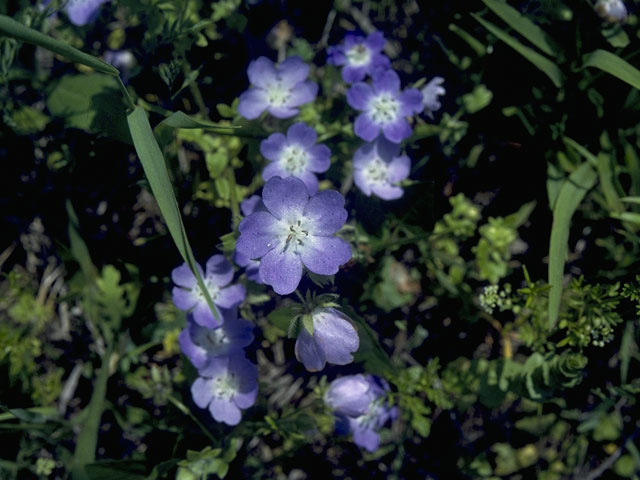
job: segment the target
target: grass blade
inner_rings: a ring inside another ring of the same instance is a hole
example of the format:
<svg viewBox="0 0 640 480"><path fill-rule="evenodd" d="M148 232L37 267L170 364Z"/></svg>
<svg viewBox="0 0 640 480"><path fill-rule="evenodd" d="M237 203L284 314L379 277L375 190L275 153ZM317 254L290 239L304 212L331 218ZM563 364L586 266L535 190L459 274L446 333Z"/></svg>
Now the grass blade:
<svg viewBox="0 0 640 480"><path fill-rule="evenodd" d="M605 50L598 49L587 55L582 68L591 67L597 68L616 77L637 89L640 89L640 71L623 59L616 55Z"/></svg>
<svg viewBox="0 0 640 480"><path fill-rule="evenodd" d="M547 58L526 46L490 22L486 21L478 15L471 13L472 17L478 21L485 28L499 39L504 42L524 57L540 70L547 75L556 87L561 87L563 83L563 75L559 67Z"/></svg>
<svg viewBox="0 0 640 480"><path fill-rule="evenodd" d="M555 50L546 33L537 25L505 2L497 0L483 0L484 4L488 7L505 22L511 27L539 49L548 55L554 57L556 56Z"/></svg>
<svg viewBox="0 0 640 480"><path fill-rule="evenodd" d="M50 37L24 25L4 15L0 15L0 34L15 38L24 42L37 45L67 58L74 62L88 66L99 72L105 73L114 76L119 76L119 71L114 67L93 56L87 54L71 46Z"/></svg>
<svg viewBox="0 0 640 480"><path fill-rule="evenodd" d="M562 283L567 252L571 220L575 212L588 190L594 186L598 176L590 163L584 163L570 175L561 188L553 210L553 219L550 242L549 254L548 281L550 286L548 308L548 328L552 329L556 324L560 308L563 287Z"/></svg>
<svg viewBox="0 0 640 480"><path fill-rule="evenodd" d="M199 286L203 293L212 312L216 319L220 320L220 315L211 298L198 269L197 264L187 237L177 201L170 180L165 162L159 146L154 136L145 112L141 107L136 107L127 117L128 124L135 149L141 162L152 191L175 244L184 260L195 275Z"/></svg>

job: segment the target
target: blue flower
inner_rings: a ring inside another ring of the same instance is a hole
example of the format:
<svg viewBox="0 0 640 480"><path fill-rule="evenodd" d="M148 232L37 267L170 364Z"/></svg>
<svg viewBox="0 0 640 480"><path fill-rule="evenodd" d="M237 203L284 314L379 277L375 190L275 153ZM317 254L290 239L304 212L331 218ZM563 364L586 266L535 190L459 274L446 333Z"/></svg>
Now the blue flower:
<svg viewBox="0 0 640 480"><path fill-rule="evenodd" d="M438 97L443 95L447 92L442 85L444 82L444 78L436 76L426 85L421 90L423 98L424 113L431 118L433 118L433 113L441 108L441 104Z"/></svg>
<svg viewBox="0 0 640 480"><path fill-rule="evenodd" d="M362 112L356 119L354 126L355 135L371 143L381 132L390 142L399 143L411 135L411 128L407 120L410 116L421 112L423 108L423 96L417 89L400 90L400 80L397 74L392 70L374 72L372 86L362 82L354 84L347 92L347 100L350 106Z"/></svg>
<svg viewBox="0 0 640 480"><path fill-rule="evenodd" d="M83 26L94 20L97 16L101 5L109 1L110 0L71 0L65 4L64 10L72 23L78 26Z"/></svg>
<svg viewBox="0 0 640 480"><path fill-rule="evenodd" d="M275 117L280 118L289 118L296 115L299 111L297 107L313 101L317 95L318 87L316 83L306 80L309 73L309 66L298 57L289 57L279 65L275 65L272 61L265 57L261 57L251 62L248 68L248 75L251 85L249 89L240 95L239 100L238 111L244 118L251 119L258 118L265 110Z"/></svg>
<svg viewBox="0 0 640 480"><path fill-rule="evenodd" d="M399 156L400 146L392 143L380 136L374 143L365 144L355 152L353 161L354 171L354 182L363 193L368 196L373 194L385 200L391 200L399 198L403 195L403 189L397 183L407 178L410 172L411 160L405 155Z"/></svg>
<svg viewBox="0 0 640 480"><path fill-rule="evenodd" d="M234 250L233 259L238 266L245 268L245 273L248 279L257 283L263 283L259 277L259 261L251 259L236 250ZM241 202L240 209L244 217L248 216L255 211L266 211L266 207L264 205L260 196L256 195L252 195Z"/></svg>
<svg viewBox="0 0 640 480"><path fill-rule="evenodd" d="M334 235L345 223L347 216L344 206L345 198L336 191L325 190L310 197L305 184L296 177L281 178L273 176L263 187L262 199L267 211L257 211L246 217L239 225L240 236L237 241L236 248L238 253L250 259L260 259L259 271L260 279L265 283L272 286L276 293L283 295L291 293L296 289L302 277L303 265L312 272L322 275L331 275L337 273L338 269L351 258L351 249L348 243Z"/></svg>
<svg viewBox="0 0 640 480"><path fill-rule="evenodd" d="M248 346L254 339L253 331L254 327L252 323L239 317L236 309L225 311L223 324L215 328L202 327L191 318L188 319L186 328L179 334L179 344L182 351L196 368L203 368L211 358L229 355L242 352L244 347Z"/></svg>
<svg viewBox="0 0 640 480"><path fill-rule="evenodd" d="M171 276L175 286L172 291L173 303L181 310L192 312L194 320L200 325L211 328L215 328L221 324L214 316L210 309L193 273L185 263L171 271ZM232 265L220 254L210 257L206 264L206 271L202 273L202 269L198 264L198 269L203 276L205 284L214 304L221 309L231 309L238 306L244 299L246 295L244 287L238 284L230 285L234 274Z"/></svg>
<svg viewBox="0 0 640 480"><path fill-rule="evenodd" d="M229 425L236 425L240 422L242 414L240 410L251 407L256 401L258 389L257 378L258 374L256 365L250 362L241 354L211 358L208 362L199 372L199 378L192 384L191 391L194 402L200 408L208 408L212 416L216 421L223 422Z"/></svg>
<svg viewBox="0 0 640 480"><path fill-rule="evenodd" d="M382 53L385 42L384 35L380 32L373 32L366 37L353 35L350 34L345 36L343 45L328 48L328 63L337 66L343 66L342 71L342 77L346 83L351 83L358 82L364 79L367 74L371 75L376 70L390 68L390 62L387 56Z"/></svg>
<svg viewBox="0 0 640 480"><path fill-rule="evenodd" d="M611 23L616 23L621 22L626 19L628 13L625 4L620 0L598 0L595 6L595 10L602 18Z"/></svg>
<svg viewBox="0 0 640 480"><path fill-rule="evenodd" d="M353 442L371 452L375 451L379 446L380 439L378 431L389 421L393 421L397 416L397 408L390 405L386 398L389 387L388 383L383 380L373 376L352 375L339 378L331 383L325 397L325 402L333 409L338 421L337 428L341 433L353 433Z"/></svg>
<svg viewBox="0 0 640 480"><path fill-rule="evenodd" d="M318 190L318 180L314 173L323 173L329 169L331 152L327 146L321 144L316 145L317 135L314 129L303 123L295 123L288 128L286 137L281 133L273 133L268 138L261 142L260 149L263 156L271 162L265 167L261 177L266 181L275 176L283 178L294 176L303 181L310 195L315 194Z"/></svg>
<svg viewBox="0 0 640 480"><path fill-rule="evenodd" d="M309 333L305 327L301 329L295 345L295 354L297 359L302 362L308 371L321 371L327 362L338 365L346 365L353 361L352 353L358 350L359 344L359 338L355 328L351 323L348 317L341 312L333 308L317 308L311 312L313 327L313 334Z"/></svg>

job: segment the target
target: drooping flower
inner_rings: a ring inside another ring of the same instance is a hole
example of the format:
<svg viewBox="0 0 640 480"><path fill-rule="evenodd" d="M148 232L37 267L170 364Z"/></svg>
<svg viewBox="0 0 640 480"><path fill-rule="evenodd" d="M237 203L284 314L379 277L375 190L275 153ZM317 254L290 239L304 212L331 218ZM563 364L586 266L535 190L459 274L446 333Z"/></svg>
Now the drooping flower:
<svg viewBox="0 0 640 480"><path fill-rule="evenodd" d="M363 145L355 152L353 161L354 171L354 182L363 193L368 196L373 194L385 200L399 199L403 194L403 189L397 183L407 178L410 172L411 160L405 155L399 155L400 149L399 145L390 142L380 136L375 142Z"/></svg>
<svg viewBox="0 0 640 480"><path fill-rule="evenodd" d="M69 0L65 5L64 10L72 23L78 26L83 26L92 21L97 17L101 5L109 1L110 0Z"/></svg>
<svg viewBox="0 0 640 480"><path fill-rule="evenodd" d="M177 308L186 311L192 312L194 320L200 325L211 328L219 326L222 322L215 318L208 305L203 293L197 284L196 278L185 262L173 270L171 276L175 286L172 291L173 301ZM204 273L198 264L198 268L203 276L204 282L214 304L221 309L231 309L238 306L244 300L246 293L244 287L239 284L229 285L233 278L233 267L221 254L210 257L206 264L206 269Z"/></svg>
<svg viewBox="0 0 640 480"><path fill-rule="evenodd" d="M627 17L628 12L624 3L620 0L598 0L595 6L595 9L599 16L610 23L616 23L624 21Z"/></svg>
<svg viewBox="0 0 640 480"><path fill-rule="evenodd" d="M352 353L358 350L359 344L358 334L346 315L333 308L317 308L311 312L313 328L313 335L303 326L301 329L295 345L296 358L303 363L306 369L310 371L321 371L327 362L338 365L345 365L353 361Z"/></svg>
<svg viewBox="0 0 640 480"><path fill-rule="evenodd" d="M248 68L248 76L252 86L239 96L238 112L245 118L252 119L259 117L265 110L275 117L280 118L290 118L299 112L298 107L314 100L317 94L318 84L306 80L309 73L309 66L298 57L290 57L280 64L276 65L266 57L261 57L251 62Z"/></svg>
<svg viewBox="0 0 640 480"><path fill-rule="evenodd" d="M240 236L237 241L236 248L239 253L251 259L260 259L259 274L262 281L273 287L276 293L283 295L291 293L297 288L302 276L303 265L311 272L322 275L331 275L337 273L338 269L351 258L351 249L348 243L334 235L345 223L347 215L344 205L344 197L334 190L326 190L309 197L307 189L302 181L295 177L282 178L273 176L263 188L262 199L267 211L255 212L245 218L239 225Z"/></svg>
<svg viewBox="0 0 640 480"><path fill-rule="evenodd" d="M260 148L261 154L271 162L263 170L262 177L266 181L275 176L283 178L294 176L303 181L310 195L315 194L318 190L318 181L315 173L323 173L329 169L331 152L328 147L322 144L316 145L317 133L313 128L303 123L295 123L288 128L286 136L281 133L274 133L261 142Z"/></svg>
<svg viewBox="0 0 640 480"><path fill-rule="evenodd" d="M201 408L208 408L214 419L232 426L238 424L241 419L241 409L246 409L254 404L257 396L258 389L256 365L247 360L243 354L234 354L234 355L210 358L208 362L199 372L199 378L193 383L191 390L194 403Z"/></svg>
<svg viewBox="0 0 640 480"><path fill-rule="evenodd" d="M223 324L215 328L203 327L189 317L186 328L179 334L179 344L182 351L196 368L203 368L210 358L230 355L236 353L241 353L244 347L248 346L253 340L253 323L238 317L237 310L233 309L225 311Z"/></svg>
<svg viewBox="0 0 640 480"><path fill-rule="evenodd" d="M337 66L343 66L342 71L342 77L346 83L351 83L358 82L363 80L367 74L371 75L375 71L379 69L386 69L390 68L390 62L387 56L382 53L385 44L385 40L382 32L377 31L370 34L366 37L349 34L345 36L343 45L328 48L328 63Z"/></svg>
<svg viewBox="0 0 640 480"><path fill-rule="evenodd" d="M378 431L389 421L393 421L397 416L397 408L390 405L386 398L389 387L386 381L370 375L365 376L359 375L353 375L334 380L330 386L325 397L325 402L333 409L338 419L337 428L342 433L353 433L353 442L371 452L377 450L380 440Z"/></svg>
<svg viewBox="0 0 640 480"><path fill-rule="evenodd" d="M362 82L354 84L347 92L347 100L350 106L362 112L356 119L354 125L355 134L366 141L371 142L381 133L391 142L398 143L411 135L411 127L408 122L407 118L422 111L423 107L422 101L423 97L419 90L412 88L401 91L399 76L392 70L376 71L373 75L372 85Z"/></svg>
<svg viewBox="0 0 640 480"><path fill-rule="evenodd" d="M442 85L444 81L443 77L436 76L425 85L421 90L423 98L424 113L431 118L433 118L433 113L440 109L442 105L438 98L446 93L446 91Z"/></svg>

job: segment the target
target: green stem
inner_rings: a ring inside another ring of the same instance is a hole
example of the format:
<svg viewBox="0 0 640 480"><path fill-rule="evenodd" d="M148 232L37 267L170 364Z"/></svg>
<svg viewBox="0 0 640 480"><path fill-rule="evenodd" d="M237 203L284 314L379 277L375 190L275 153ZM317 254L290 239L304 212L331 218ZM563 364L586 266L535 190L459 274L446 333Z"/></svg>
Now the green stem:
<svg viewBox="0 0 640 480"><path fill-rule="evenodd" d="M175 407L183 413L191 418L198 426L207 437L216 445L217 441L213 435L209 431L191 412L188 407L187 407L181 402L170 394L167 398Z"/></svg>

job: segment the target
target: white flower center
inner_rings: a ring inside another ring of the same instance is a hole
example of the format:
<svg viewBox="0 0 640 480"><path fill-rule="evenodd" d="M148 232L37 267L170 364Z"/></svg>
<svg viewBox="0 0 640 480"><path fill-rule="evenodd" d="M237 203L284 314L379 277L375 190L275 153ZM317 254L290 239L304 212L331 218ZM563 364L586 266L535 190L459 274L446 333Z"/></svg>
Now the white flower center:
<svg viewBox="0 0 640 480"><path fill-rule="evenodd" d="M300 175L305 171L308 163L309 157L308 153L300 146L296 145L290 145L283 149L280 159L281 164L285 171L292 175Z"/></svg>
<svg viewBox="0 0 640 480"><path fill-rule="evenodd" d="M398 101L394 96L387 92L383 92L372 98L369 104L369 115L373 121L379 124L387 124L395 121L399 113L400 105Z"/></svg>
<svg viewBox="0 0 640 480"><path fill-rule="evenodd" d="M204 281L206 287L212 300L214 303L221 289L218 285L213 284L212 280L205 278ZM195 293L199 301L206 301L204 293L199 286L196 286Z"/></svg>
<svg viewBox="0 0 640 480"><path fill-rule="evenodd" d="M363 170L364 176L369 183L379 184L387 181L388 177L388 166L380 157L376 157L372 160L371 160Z"/></svg>
<svg viewBox="0 0 640 480"><path fill-rule="evenodd" d="M213 382L213 396L221 398L231 398L238 388L238 383L233 373L226 373L216 378Z"/></svg>
<svg viewBox="0 0 640 480"><path fill-rule="evenodd" d="M309 235L309 228L306 220L303 216L299 218L291 219L282 218L279 222L279 238L283 251L292 250L296 253L298 252L298 248L303 246L308 239Z"/></svg>
<svg viewBox="0 0 640 480"><path fill-rule="evenodd" d="M358 67L365 65L369 63L371 58L371 52L367 47L362 44L359 44L352 47L346 52L346 56L350 65Z"/></svg>
<svg viewBox="0 0 640 480"><path fill-rule="evenodd" d="M269 104L276 107L281 107L285 106L288 102L291 96L291 89L284 86L279 82L277 82L267 86L266 91L266 99Z"/></svg>
<svg viewBox="0 0 640 480"><path fill-rule="evenodd" d="M215 350L231 342L226 333L223 327L212 329L202 327L198 329L193 342L207 350Z"/></svg>

